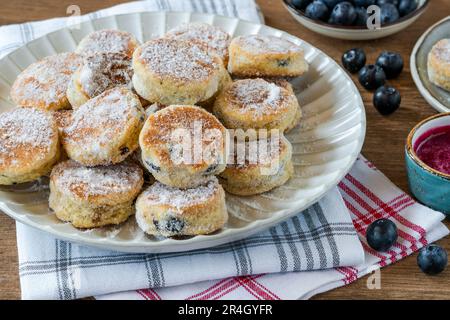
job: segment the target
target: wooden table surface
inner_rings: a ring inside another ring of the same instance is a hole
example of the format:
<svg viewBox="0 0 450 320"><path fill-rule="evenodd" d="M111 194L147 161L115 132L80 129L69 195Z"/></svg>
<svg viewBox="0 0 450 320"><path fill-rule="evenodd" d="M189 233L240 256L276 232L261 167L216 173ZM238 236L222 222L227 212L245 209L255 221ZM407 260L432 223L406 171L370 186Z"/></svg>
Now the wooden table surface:
<svg viewBox="0 0 450 320"><path fill-rule="evenodd" d="M418 92L409 73L409 57L416 41L427 28L439 20L450 14L450 0L433 0L428 10L417 22L401 33L381 40L362 42L355 42L332 39L315 34L297 23L282 6L281 0L258 0L265 16L267 25L286 31L307 41L338 61L345 50L356 46L364 48L368 56L368 63L373 62L382 49L400 52L405 60L405 69L401 76L389 82L401 91L402 105L399 111L388 117L380 116L372 106L372 94L359 87L366 106L367 118L367 134L363 154L369 159L397 185L404 190L408 190L404 162L404 143L409 130L421 120L435 113ZM363 278L347 286L316 296L315 299L450 299L450 268L440 275L435 277L425 276L416 266L416 254L381 270L381 290L369 290L366 285L367 279ZM80 7L83 14L126 1L114 0L93 1L89 0L31 0L2 1L0 12L0 25L43 19L66 15L66 7L75 3ZM20 299L16 241L14 221L5 215L0 213L0 299ZM450 252L450 237L437 242ZM446 225L450 226L447 218Z"/></svg>

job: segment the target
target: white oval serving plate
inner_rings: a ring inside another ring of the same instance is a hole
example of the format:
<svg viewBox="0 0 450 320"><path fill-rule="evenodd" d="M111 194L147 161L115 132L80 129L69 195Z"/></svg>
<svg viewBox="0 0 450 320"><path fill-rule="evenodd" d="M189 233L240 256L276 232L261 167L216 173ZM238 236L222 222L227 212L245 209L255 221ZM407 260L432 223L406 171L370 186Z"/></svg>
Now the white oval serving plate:
<svg viewBox="0 0 450 320"><path fill-rule="evenodd" d="M410 61L410 66L412 77L420 93L433 108L440 112L450 112L450 92L443 89L435 85L429 81L427 64L428 54L434 45L440 40L446 38L450 38L450 16L449 16L430 27L418 40L411 54Z"/></svg>
<svg viewBox="0 0 450 320"><path fill-rule="evenodd" d="M184 22L203 21L220 27L234 36L249 34L265 34L288 39L302 47L311 70L300 79L293 82L300 103L303 108L304 117L300 124L287 135L293 146L293 161L295 165L295 176L285 185L265 194L249 197L227 196L227 205L230 215L229 223L221 230L213 234L179 239L164 239L146 236L136 225L134 217L118 227L102 228L85 231L74 228L70 224L59 221L49 210L46 191L12 192L0 191L0 209L18 221L50 233L58 238L96 247L126 252L152 253L184 251L205 248L241 239L274 225L300 212L317 201L340 181L350 169L362 147L365 135L366 123L364 106L360 94L351 79L339 65L321 51L307 43L282 31L262 25L231 18L206 14L167 12L147 12L112 16L82 23L79 29L62 29L35 40L20 48L0 60L0 111L14 107L9 98L10 87L18 74L31 63L44 57L58 52L73 51L80 40L91 31L107 28L126 30L134 34L142 42L162 35L168 30Z"/></svg>
<svg viewBox="0 0 450 320"><path fill-rule="evenodd" d="M415 22L425 11L431 1L432 0L419 0L417 9L416 10L392 23L383 26L378 29L370 30L365 27L353 26L338 26L329 24L325 22L314 20L307 17L304 13L297 9L292 4L292 0L283 0L283 4L290 14L301 24L312 31L322 35L334 38L346 40L370 40L377 39L389 36L399 32L405 29Z"/></svg>

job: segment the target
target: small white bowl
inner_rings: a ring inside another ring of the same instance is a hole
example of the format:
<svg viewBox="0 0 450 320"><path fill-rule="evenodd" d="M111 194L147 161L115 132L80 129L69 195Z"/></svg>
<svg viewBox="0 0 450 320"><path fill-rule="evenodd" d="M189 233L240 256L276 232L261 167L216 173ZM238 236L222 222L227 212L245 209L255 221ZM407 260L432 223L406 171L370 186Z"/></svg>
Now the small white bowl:
<svg viewBox="0 0 450 320"><path fill-rule="evenodd" d="M320 21L311 19L305 16L304 12L297 9L292 5L292 0L283 0L283 4L291 15L300 23L307 28L319 34L334 38L348 40L371 40L386 37L396 33L406 28L416 21L425 11L431 0L419 0L418 8L414 11L407 15L392 23L384 25L380 29L371 30L361 26L337 26Z"/></svg>

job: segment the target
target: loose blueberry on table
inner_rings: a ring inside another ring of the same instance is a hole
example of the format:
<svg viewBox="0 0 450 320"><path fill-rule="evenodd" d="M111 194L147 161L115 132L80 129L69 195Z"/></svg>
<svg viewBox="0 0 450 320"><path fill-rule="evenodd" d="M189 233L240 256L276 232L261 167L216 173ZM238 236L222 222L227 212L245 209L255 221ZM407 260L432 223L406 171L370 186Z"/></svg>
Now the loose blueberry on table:
<svg viewBox="0 0 450 320"><path fill-rule="evenodd" d="M385 83L386 77L385 73L382 68L376 65L367 65L362 68L359 72L359 81L361 85L365 88L369 90L374 90L384 85Z"/></svg>
<svg viewBox="0 0 450 320"><path fill-rule="evenodd" d="M383 115L387 115L391 114L397 110L400 106L401 102L401 97L399 92L395 88L388 86L382 86L377 89L374 95L373 99L373 103L376 109Z"/></svg>
<svg viewBox="0 0 450 320"><path fill-rule="evenodd" d="M435 275L440 273L445 270L448 262L448 256L446 251L441 247L437 245L433 244L427 246L420 250L419 254L417 257L417 263L420 269L425 273L431 275Z"/></svg>
<svg viewBox="0 0 450 320"><path fill-rule="evenodd" d="M404 64L403 59L399 53L385 51L377 58L376 65L380 66L384 71L388 80L396 77L402 72Z"/></svg>
<svg viewBox="0 0 450 320"><path fill-rule="evenodd" d="M366 56L364 50L359 48L353 48L344 53L342 57L342 63L345 68L351 73L357 73L365 65L366 61Z"/></svg>
<svg viewBox="0 0 450 320"><path fill-rule="evenodd" d="M387 219L379 219L368 226L366 233L366 238L368 243L371 248L377 251L388 251L397 240L398 236L397 228L395 224L391 221Z"/></svg>

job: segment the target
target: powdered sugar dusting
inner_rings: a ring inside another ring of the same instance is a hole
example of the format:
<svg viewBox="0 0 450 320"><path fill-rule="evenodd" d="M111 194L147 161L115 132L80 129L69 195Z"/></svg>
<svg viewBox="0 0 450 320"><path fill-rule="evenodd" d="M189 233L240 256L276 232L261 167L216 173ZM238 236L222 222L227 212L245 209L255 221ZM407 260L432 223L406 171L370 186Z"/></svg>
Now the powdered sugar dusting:
<svg viewBox="0 0 450 320"><path fill-rule="evenodd" d="M219 187L218 181L216 177L212 177L203 184L195 188L183 189L174 188L157 182L144 191L143 195L150 205L167 205L177 209L180 209L203 203L211 198L217 191Z"/></svg>
<svg viewBox="0 0 450 320"><path fill-rule="evenodd" d="M217 54L224 60L228 55L228 48L230 41L230 35L224 31L217 27L204 23L190 23L188 24L183 24L167 33L165 37L182 39L183 40L194 41L201 44L205 49L210 50Z"/></svg>
<svg viewBox="0 0 450 320"><path fill-rule="evenodd" d="M278 108L283 101L282 88L273 83L268 82L262 79L247 79L235 81L229 89L229 93L239 107L241 112L254 112L255 117L257 117L271 112Z"/></svg>
<svg viewBox="0 0 450 320"><path fill-rule="evenodd" d="M109 166L85 167L78 164L74 161L68 161L56 166L52 174L52 178L60 190L69 194L74 194L86 199L91 196L96 196L117 194L128 193L139 187L143 180L141 169L135 165L125 163Z"/></svg>
<svg viewBox="0 0 450 320"><path fill-rule="evenodd" d="M444 62L450 63L450 39L443 39L436 43L432 50L434 53L439 59L440 60Z"/></svg>
<svg viewBox="0 0 450 320"><path fill-rule="evenodd" d="M38 62L32 64L20 74L13 85L11 92L12 99L18 104L24 106L32 106L40 102L46 105L55 104L59 104L64 99L66 99L66 93L69 82L73 73L79 66L81 62L81 57L73 53L63 53L47 57Z"/></svg>
<svg viewBox="0 0 450 320"><path fill-rule="evenodd" d="M83 90L90 98L94 97L111 88L119 86L124 86L130 89L132 88L131 81L133 73L131 62L131 58L124 54L120 53L99 53L85 57L84 62L80 70L80 75L79 80Z"/></svg>
<svg viewBox="0 0 450 320"><path fill-rule="evenodd" d="M37 160L41 157L45 157L45 152L48 152L55 141L56 132L51 115L39 110L32 108L18 108L0 115L0 164L11 161L12 162L16 161L17 156L23 158L23 153L19 156L18 152L29 152L31 157ZM38 148L43 152L34 153L30 148Z"/></svg>
<svg viewBox="0 0 450 320"><path fill-rule="evenodd" d="M110 29L105 29L92 32L84 38L82 40L77 50L78 53L86 54L91 55L100 52L106 52L123 53L131 57L133 51L137 42L132 34L128 33L128 32Z"/></svg>
<svg viewBox="0 0 450 320"><path fill-rule="evenodd" d="M84 152L96 153L102 151L102 146L113 140L120 131L124 128L129 120L133 118L139 118L144 115L141 109L134 106L131 101L134 96L129 90L120 87L112 89L106 91L100 95L90 100L81 106L73 113L70 125L64 129L64 139L69 142L76 141L78 145L84 148Z"/></svg>
<svg viewBox="0 0 450 320"><path fill-rule="evenodd" d="M158 39L148 42L141 47L142 51L140 53L139 58L143 60L148 66L152 72L164 76L172 77L176 79L188 81L191 80L202 80L207 78L213 70L217 70L218 66L214 58L198 46L185 41L173 39Z"/></svg>
<svg viewBox="0 0 450 320"><path fill-rule="evenodd" d="M272 36L258 35L249 35L245 36L241 36L234 39L244 50L254 53L283 53L296 52L303 51L300 47L291 42L287 40Z"/></svg>

